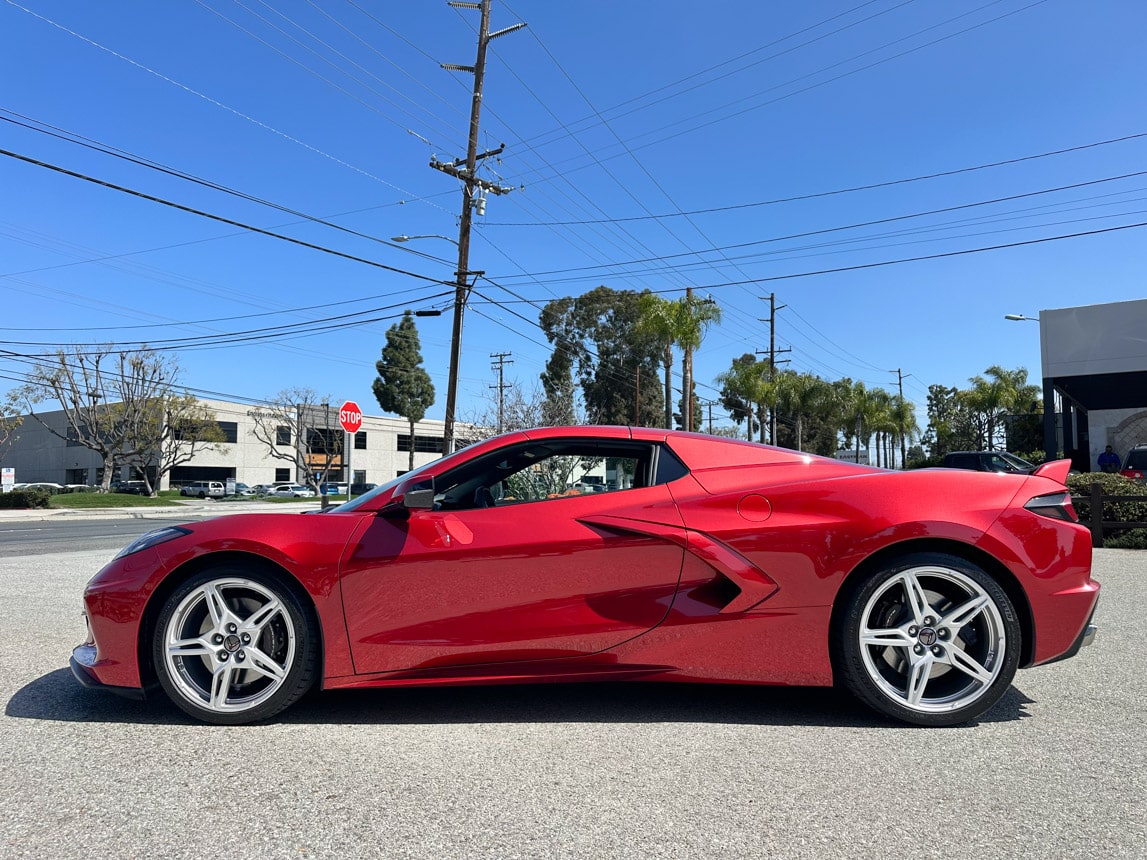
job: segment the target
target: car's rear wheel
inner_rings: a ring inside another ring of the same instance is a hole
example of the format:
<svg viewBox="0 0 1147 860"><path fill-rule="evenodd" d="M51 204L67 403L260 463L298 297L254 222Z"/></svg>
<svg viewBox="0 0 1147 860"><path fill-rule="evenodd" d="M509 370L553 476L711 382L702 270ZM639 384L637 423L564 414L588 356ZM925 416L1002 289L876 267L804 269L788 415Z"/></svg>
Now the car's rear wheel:
<svg viewBox="0 0 1147 860"><path fill-rule="evenodd" d="M278 577L264 571L253 572L233 565L203 571L182 584L165 602L156 627L153 642L153 655L159 681L169 698L186 713L205 721L222 724L241 724L269 718L299 700L316 681L318 662L318 638L312 613Z"/></svg>
<svg viewBox="0 0 1147 860"><path fill-rule="evenodd" d="M878 711L901 720L925 726L957 725L979 717L1000 699L1012 681L1019 662L1021 631L1012 602L998 583L982 569L956 556L928 553L911 555L866 576L852 593L841 620L836 641L837 665L846 686L860 699Z"/></svg>

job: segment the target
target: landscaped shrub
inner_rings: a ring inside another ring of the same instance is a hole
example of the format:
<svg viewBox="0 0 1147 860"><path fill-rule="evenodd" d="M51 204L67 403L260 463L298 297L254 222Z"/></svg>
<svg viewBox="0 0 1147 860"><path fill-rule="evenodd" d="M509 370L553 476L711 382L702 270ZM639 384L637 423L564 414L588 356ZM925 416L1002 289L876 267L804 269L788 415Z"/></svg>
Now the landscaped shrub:
<svg viewBox="0 0 1147 860"><path fill-rule="evenodd" d="M14 509L49 508L49 493L43 489L27 490L22 489L0 494L0 508Z"/></svg>
<svg viewBox="0 0 1147 860"><path fill-rule="evenodd" d="M1082 521L1089 521L1091 517L1090 506L1091 484L1100 484L1104 496L1147 496L1147 485L1116 474L1098 473L1086 473L1068 476L1067 485L1073 496L1073 504ZM1123 501L1109 501L1104 502L1102 516L1104 522L1147 522L1147 502ZM1147 530L1141 529L1117 531L1115 527L1104 528L1104 547L1147 548Z"/></svg>
<svg viewBox="0 0 1147 860"><path fill-rule="evenodd" d="M1133 529L1124 531L1113 537L1104 536L1104 548L1147 549L1147 529Z"/></svg>

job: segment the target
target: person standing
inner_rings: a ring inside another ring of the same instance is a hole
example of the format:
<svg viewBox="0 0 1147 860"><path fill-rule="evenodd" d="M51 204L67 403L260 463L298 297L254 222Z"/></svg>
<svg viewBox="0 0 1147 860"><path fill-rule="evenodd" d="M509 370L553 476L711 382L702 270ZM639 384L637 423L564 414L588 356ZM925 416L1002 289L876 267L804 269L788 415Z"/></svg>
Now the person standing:
<svg viewBox="0 0 1147 860"><path fill-rule="evenodd" d="M1121 465L1121 460L1119 456L1113 452L1112 446L1108 445L1103 453L1098 456L1097 462L1101 472L1108 473L1118 473Z"/></svg>

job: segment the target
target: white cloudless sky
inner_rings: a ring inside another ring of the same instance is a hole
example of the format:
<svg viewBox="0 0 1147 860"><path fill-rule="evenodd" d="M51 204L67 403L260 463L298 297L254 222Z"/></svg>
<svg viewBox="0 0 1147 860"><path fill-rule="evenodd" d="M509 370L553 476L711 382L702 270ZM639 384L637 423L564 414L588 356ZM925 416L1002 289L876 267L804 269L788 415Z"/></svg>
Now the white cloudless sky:
<svg viewBox="0 0 1147 860"><path fill-rule="evenodd" d="M1038 327L1004 320L1003 314L1143 298L1147 211L1147 66L1142 59L1147 5L1139 0L813 0L801 3L492 0L491 29L528 25L491 42L483 91L480 146L506 150L484 162L483 177L511 189L474 219L470 269L483 271L465 318L458 417L481 410L496 380L489 354L511 353L507 376L532 389L551 351L535 321L544 302L597 287L710 294L725 313L695 359L701 398L715 397L714 379L735 357L768 348L768 294L776 294L776 344L793 368L895 390L899 368L922 425L928 384L962 385L994 363L1039 374ZM446 394L452 296L461 192L458 181L428 165L465 156L473 78L439 63L473 64L479 13L434 0L173 0L161 3L0 2L0 390L17 385L30 357L64 343L146 343L176 352L187 386L217 396L254 401L299 386L381 415L370 388L386 329L404 309L445 308L443 316L418 320L425 363L439 394L427 417L442 418ZM143 194L328 249L333 255L139 197ZM398 244L398 234L430 237Z"/></svg>

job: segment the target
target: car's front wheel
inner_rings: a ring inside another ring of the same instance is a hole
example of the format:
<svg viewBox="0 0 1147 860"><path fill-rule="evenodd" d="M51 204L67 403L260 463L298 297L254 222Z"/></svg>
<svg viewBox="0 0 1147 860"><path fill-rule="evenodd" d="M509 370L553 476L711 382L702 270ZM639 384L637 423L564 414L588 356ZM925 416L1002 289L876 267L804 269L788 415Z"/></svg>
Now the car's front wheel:
<svg viewBox="0 0 1147 860"><path fill-rule="evenodd" d="M235 566L222 566L200 572L181 585L165 602L153 635L153 657L161 687L176 705L197 719L220 724L240 724L266 719L295 703L315 682L318 670L318 637L312 612L278 577L263 571L251 571Z"/></svg>
<svg viewBox="0 0 1147 860"><path fill-rule="evenodd" d="M946 726L964 723L979 717L1004 695L1018 667L1022 633L1012 603L1000 585L982 569L956 556L930 553L911 555L866 576L852 593L837 630L836 661L845 685L860 699L878 711L901 720L925 726Z"/></svg>

